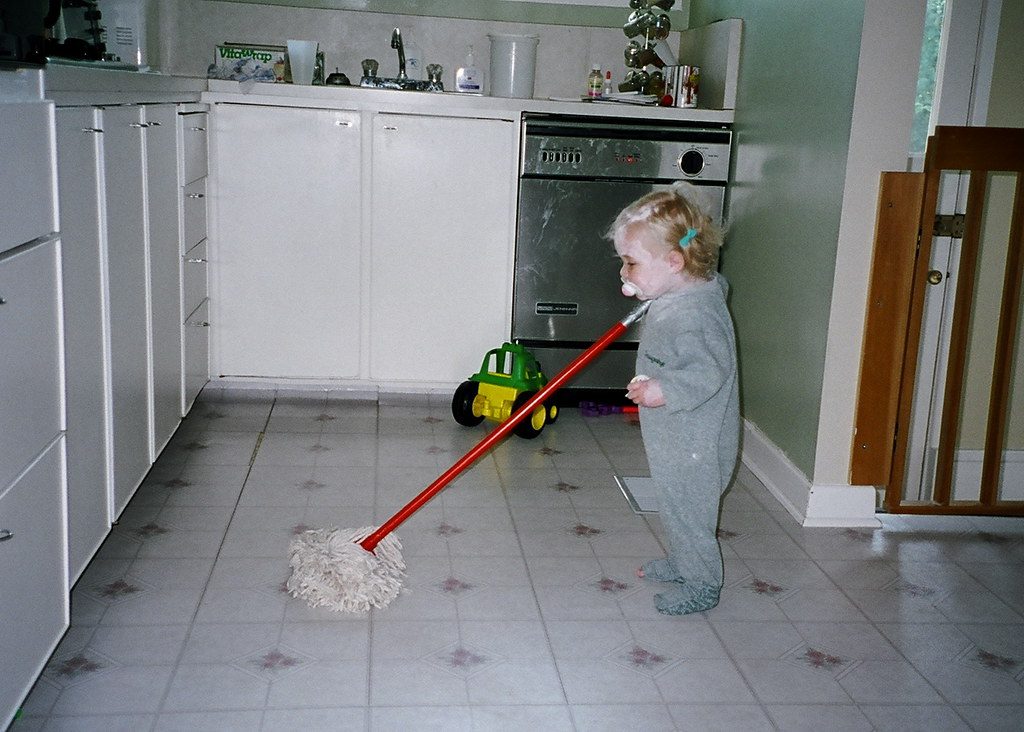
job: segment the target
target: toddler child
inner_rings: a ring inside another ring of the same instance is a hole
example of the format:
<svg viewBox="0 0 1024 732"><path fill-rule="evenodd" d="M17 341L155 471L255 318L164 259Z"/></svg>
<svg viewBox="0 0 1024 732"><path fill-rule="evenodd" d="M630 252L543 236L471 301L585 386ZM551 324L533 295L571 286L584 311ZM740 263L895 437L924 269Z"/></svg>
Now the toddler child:
<svg viewBox="0 0 1024 732"><path fill-rule="evenodd" d="M679 615L708 610L717 605L723 581L723 564L717 533L721 496L729 485L737 463L739 440L739 404L737 363L734 326L726 304L727 283L716 270L723 233L698 202L695 187L681 182L668 190L651 192L620 211L609 232L621 261L622 294L653 301L642 323L635 378L628 384L627 397L639 405L642 437L658 495L660 517L669 543L669 556L646 562L636 574L670 585L655 597L655 606L662 614Z"/></svg>

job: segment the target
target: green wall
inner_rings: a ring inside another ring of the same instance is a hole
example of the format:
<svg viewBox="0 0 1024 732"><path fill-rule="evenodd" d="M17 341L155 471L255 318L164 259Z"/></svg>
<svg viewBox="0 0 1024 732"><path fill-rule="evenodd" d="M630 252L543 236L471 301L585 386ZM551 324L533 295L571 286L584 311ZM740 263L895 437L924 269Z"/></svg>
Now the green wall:
<svg viewBox="0 0 1024 732"><path fill-rule="evenodd" d="M864 7L863 0L789 0L780 3L757 0L691 0L690 27L733 16L744 20L735 127L734 185L731 190L727 244L722 256L722 270L733 288L730 303L738 330L743 416L764 433L809 479L813 476L827 334Z"/></svg>

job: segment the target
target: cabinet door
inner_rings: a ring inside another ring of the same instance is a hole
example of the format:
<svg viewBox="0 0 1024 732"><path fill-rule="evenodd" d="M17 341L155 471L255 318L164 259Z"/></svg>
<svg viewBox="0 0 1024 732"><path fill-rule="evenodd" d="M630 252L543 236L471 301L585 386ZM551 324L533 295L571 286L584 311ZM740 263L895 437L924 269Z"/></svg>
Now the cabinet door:
<svg viewBox="0 0 1024 732"><path fill-rule="evenodd" d="M192 404L209 379L209 299L204 299L184 321L183 325L185 354L184 375L185 400L188 405Z"/></svg>
<svg viewBox="0 0 1024 732"><path fill-rule="evenodd" d="M58 438L6 492L0 493L0 649L0 728L4 728L31 687L69 623L69 587L64 553L65 517L63 498L63 443Z"/></svg>
<svg viewBox="0 0 1024 732"><path fill-rule="evenodd" d="M484 353L502 342L509 332L510 285L509 264L514 234L514 188L516 177L515 128L509 121L378 114L374 119L373 140L371 312L371 377L378 380L409 380L419 382L457 382L476 370Z"/></svg>
<svg viewBox="0 0 1024 732"><path fill-rule="evenodd" d="M180 170L182 184L186 184L207 175L208 167L207 132L208 118L206 111L197 111L192 108L196 105L182 105L182 110L179 115L178 125L179 129L179 139L181 147Z"/></svg>
<svg viewBox="0 0 1024 732"><path fill-rule="evenodd" d="M59 108L56 115L58 168L66 173L59 176L59 190L62 244L67 420L66 449L67 453L70 581L76 580L109 531L111 519L111 487L108 467L109 451L110 405L108 348L109 336L106 325L106 269L105 204L102 186L103 133L97 108Z"/></svg>
<svg viewBox="0 0 1024 732"><path fill-rule="evenodd" d="M111 107L103 110L105 189L108 245L109 319L111 350L113 483L115 518L120 513L150 467L153 458L151 373L148 280L148 249L146 232L145 185L141 107Z"/></svg>
<svg viewBox="0 0 1024 732"><path fill-rule="evenodd" d="M220 104L211 111L213 136L210 142L212 190L216 191L213 243L210 248L214 367L219 374L327 379L356 377L359 369L360 267L360 137L358 113L323 109L285 108Z"/></svg>
<svg viewBox="0 0 1024 732"><path fill-rule="evenodd" d="M151 105L145 107L149 254L149 281L151 316L154 447L157 454L169 440L180 422L182 397L182 352L181 235L179 229L179 194L177 128L177 110L175 105Z"/></svg>
<svg viewBox="0 0 1024 732"><path fill-rule="evenodd" d="M0 103L0 199L4 212L0 229L0 252L45 235L57 230L55 193L54 187L55 171L53 156L53 105L49 102Z"/></svg>

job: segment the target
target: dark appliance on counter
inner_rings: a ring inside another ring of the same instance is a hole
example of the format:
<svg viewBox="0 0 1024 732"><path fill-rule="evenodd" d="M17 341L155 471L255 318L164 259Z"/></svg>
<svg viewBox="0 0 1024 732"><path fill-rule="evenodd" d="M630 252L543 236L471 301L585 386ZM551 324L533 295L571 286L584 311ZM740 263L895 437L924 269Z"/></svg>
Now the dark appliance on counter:
<svg viewBox="0 0 1024 732"><path fill-rule="evenodd" d="M47 29L52 27L60 16L61 4L60 0L0 0L0 66L12 67L29 66L42 66L46 63L47 49Z"/></svg>
<svg viewBox="0 0 1024 732"><path fill-rule="evenodd" d="M722 221L729 170L732 133L727 125L701 125L609 118L526 115L524 120L513 294L512 339L531 349L546 373L557 373L603 333L606 328L627 313L635 302L620 294L619 261L606 234L618 211L642 195L682 179L699 186L715 216ZM563 389L563 403L595 390L603 390L609 404L621 401L626 384L634 375L640 325L635 325Z"/></svg>
<svg viewBox="0 0 1024 732"><path fill-rule="evenodd" d="M105 28L101 25L102 13L96 0L61 0L62 9L61 14L62 30L54 34L59 37L48 45L48 56L80 60L98 61L104 59L106 51L105 36Z"/></svg>

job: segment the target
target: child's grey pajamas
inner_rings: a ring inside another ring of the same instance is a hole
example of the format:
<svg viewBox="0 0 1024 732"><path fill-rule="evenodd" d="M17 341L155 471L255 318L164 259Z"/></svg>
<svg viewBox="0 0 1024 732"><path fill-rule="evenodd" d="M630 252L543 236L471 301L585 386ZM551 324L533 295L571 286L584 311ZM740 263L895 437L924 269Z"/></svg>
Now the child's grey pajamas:
<svg viewBox="0 0 1024 732"><path fill-rule="evenodd" d="M655 299L644 319L637 360L637 373L659 380L667 404L657 408L640 407L641 428L651 474L658 490L661 520L669 542L669 558L647 562L642 569L647 578L674 583L654 600L658 610L667 614L684 614L709 609L717 604L723 581L723 563L716 534L721 497L731 481L737 463L739 439L739 399L734 326L726 304L727 282L719 275L714 279Z"/></svg>

